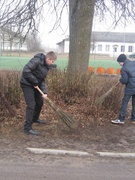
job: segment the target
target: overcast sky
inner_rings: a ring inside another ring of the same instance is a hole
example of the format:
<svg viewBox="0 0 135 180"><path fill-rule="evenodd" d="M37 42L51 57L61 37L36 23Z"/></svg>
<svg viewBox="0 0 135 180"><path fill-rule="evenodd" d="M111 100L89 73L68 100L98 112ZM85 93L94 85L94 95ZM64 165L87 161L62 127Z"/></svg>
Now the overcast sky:
<svg viewBox="0 0 135 180"><path fill-rule="evenodd" d="M61 20L61 27L60 27L57 29L50 32L51 31L55 21L55 16L52 16L54 15L48 17L46 22L43 22L40 26L40 35L42 42L42 44L48 47L56 47L56 43L60 42L61 41L65 38L68 37L69 33L68 27L68 14L69 13L65 12L64 13ZM115 29L111 26L112 22L112 20L108 17L109 18L105 20L100 22L98 19L99 18L94 18L93 25L93 30L96 31L104 31L113 32L111 31L120 32L135 32L134 28L133 28L135 25L135 23L131 22L133 23L129 22L128 25L126 22L126 27L124 21L118 24L118 25Z"/></svg>
<svg viewBox="0 0 135 180"><path fill-rule="evenodd" d="M55 47L57 43L61 41L69 34L69 29L68 31L69 26L68 19L68 8L64 8L62 12L62 16L59 15L61 14L61 7L59 11L54 12L54 10L51 11L49 6L46 5L44 8L45 8L44 13L45 11L44 17L45 15L45 21L43 21L40 25L39 32L40 30L40 35L42 42L43 45L51 47ZM54 25L57 20L57 16L58 18L59 16L61 17L61 20L60 27L58 23L56 26L57 27L58 25L58 28L54 28ZM52 8L53 10L53 7ZM52 30L53 29L55 30Z"/></svg>

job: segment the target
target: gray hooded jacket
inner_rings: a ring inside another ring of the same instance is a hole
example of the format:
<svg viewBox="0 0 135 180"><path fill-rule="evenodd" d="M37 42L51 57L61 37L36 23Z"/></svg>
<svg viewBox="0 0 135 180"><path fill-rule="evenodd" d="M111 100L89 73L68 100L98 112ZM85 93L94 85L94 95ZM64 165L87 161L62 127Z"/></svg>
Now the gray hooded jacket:
<svg viewBox="0 0 135 180"><path fill-rule="evenodd" d="M131 61L127 59L126 60L124 63L123 67L121 69L121 75L120 82L123 84L125 84L125 93L132 95L135 94L135 61Z"/></svg>

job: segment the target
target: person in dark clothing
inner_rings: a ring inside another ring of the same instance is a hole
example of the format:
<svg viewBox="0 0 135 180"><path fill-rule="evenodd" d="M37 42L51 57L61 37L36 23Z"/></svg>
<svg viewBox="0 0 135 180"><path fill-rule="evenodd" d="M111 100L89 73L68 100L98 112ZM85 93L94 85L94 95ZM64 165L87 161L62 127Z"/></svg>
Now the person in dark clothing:
<svg viewBox="0 0 135 180"><path fill-rule="evenodd" d="M131 97L132 97L132 106L131 119L130 117L131 122L135 123L135 61L132 61L128 60L125 54L122 54L118 56L117 60L122 67L121 70L121 75L120 82L123 84L125 84L125 87L124 96L122 100L122 104L120 109L120 113L118 117L118 119L110 121L114 124L123 124L125 123L125 119L128 103Z"/></svg>
<svg viewBox="0 0 135 180"><path fill-rule="evenodd" d="M42 53L37 54L24 66L20 80L20 85L22 89L27 107L26 108L26 120L24 126L24 132L28 134L37 135L39 135L40 134L33 129L32 128L32 124L35 123L41 124L45 124L45 121L39 119L40 114L43 104L43 99L46 99L47 97L47 91L45 83L45 79L49 70L53 68L53 67L56 68L56 66L54 63L57 58L56 54L52 51L50 51L45 55ZM43 96L38 92L37 87L38 87L42 90L44 94Z"/></svg>

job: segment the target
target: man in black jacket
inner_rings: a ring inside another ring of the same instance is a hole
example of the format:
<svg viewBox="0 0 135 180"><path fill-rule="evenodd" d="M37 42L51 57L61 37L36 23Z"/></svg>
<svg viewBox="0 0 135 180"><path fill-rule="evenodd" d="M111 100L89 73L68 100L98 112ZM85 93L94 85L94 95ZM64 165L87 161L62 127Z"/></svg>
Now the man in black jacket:
<svg viewBox="0 0 135 180"><path fill-rule="evenodd" d="M125 89L124 96L122 100L122 103L119 116L118 115L118 119L110 121L114 124L124 124L125 122L126 111L127 109L128 103L131 97L132 97L132 107L131 118L131 122L135 123L135 61L132 61L128 60L125 54L121 54L117 59L117 60L122 67L121 70L121 75L120 82L123 84L125 84Z"/></svg>
<svg viewBox="0 0 135 180"><path fill-rule="evenodd" d="M43 99L47 98L47 91L45 83L45 79L50 68L51 70L52 68L54 64L53 64L57 58L56 54L52 51L50 51L45 55L42 53L37 54L24 66L21 77L20 82L21 87L24 94L26 105L27 105L26 110L26 120L24 126L24 132L28 134L37 135L39 135L39 133L32 129L32 124L34 123L45 124L45 121L39 119L40 114L43 104ZM37 87L38 87L42 90L44 94L43 96L38 92Z"/></svg>

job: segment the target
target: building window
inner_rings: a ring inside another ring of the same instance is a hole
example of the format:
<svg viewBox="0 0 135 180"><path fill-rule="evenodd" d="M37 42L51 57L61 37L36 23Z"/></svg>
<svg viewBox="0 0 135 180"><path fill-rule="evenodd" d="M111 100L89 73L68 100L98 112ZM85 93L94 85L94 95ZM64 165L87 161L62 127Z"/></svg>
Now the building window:
<svg viewBox="0 0 135 180"><path fill-rule="evenodd" d="M91 44L91 48L90 46L92 52L93 51L95 50L95 44Z"/></svg>
<svg viewBox="0 0 135 180"><path fill-rule="evenodd" d="M102 45L98 45L98 51L102 51Z"/></svg>
<svg viewBox="0 0 135 180"><path fill-rule="evenodd" d="M110 51L110 45L106 45L106 49L104 50L109 51Z"/></svg>
<svg viewBox="0 0 135 180"><path fill-rule="evenodd" d="M114 52L117 52L117 47L114 47L113 51L114 49Z"/></svg>
<svg viewBox="0 0 135 180"><path fill-rule="evenodd" d="M125 52L125 46L121 46L121 52Z"/></svg>
<svg viewBox="0 0 135 180"><path fill-rule="evenodd" d="M128 46L128 52L133 52L133 46Z"/></svg>

